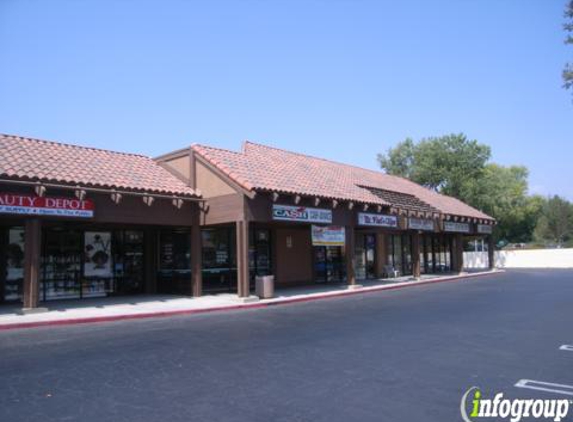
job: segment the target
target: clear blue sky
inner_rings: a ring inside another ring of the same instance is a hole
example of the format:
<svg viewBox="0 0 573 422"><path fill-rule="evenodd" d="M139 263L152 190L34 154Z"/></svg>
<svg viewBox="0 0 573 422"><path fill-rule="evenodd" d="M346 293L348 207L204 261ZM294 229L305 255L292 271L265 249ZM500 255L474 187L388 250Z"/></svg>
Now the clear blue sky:
<svg viewBox="0 0 573 422"><path fill-rule="evenodd" d="M199 142L237 150L245 139L377 169L376 154L404 139L461 132L492 147L494 160L502 164L523 164L530 168L530 191L544 194L557 193L573 200L573 95L561 88L561 71L566 60L573 61L573 46L564 46L563 15L565 0L349 1L59 1L0 0L0 132L140 153L153 156Z"/></svg>

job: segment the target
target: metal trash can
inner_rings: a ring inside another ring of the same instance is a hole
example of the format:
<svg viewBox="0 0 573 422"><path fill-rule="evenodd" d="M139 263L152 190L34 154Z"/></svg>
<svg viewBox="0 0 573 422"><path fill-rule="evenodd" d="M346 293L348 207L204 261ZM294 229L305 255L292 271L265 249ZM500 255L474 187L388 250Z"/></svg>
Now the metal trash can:
<svg viewBox="0 0 573 422"><path fill-rule="evenodd" d="M256 295L260 298L272 298L274 295L274 275L268 275L266 276L257 276L255 280L255 287Z"/></svg>

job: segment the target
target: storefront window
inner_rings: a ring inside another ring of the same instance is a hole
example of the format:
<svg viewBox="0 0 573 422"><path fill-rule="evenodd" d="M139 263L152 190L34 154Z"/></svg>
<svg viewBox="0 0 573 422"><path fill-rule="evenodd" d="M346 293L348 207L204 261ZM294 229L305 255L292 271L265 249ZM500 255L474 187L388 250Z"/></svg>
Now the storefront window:
<svg viewBox="0 0 573 422"><path fill-rule="evenodd" d="M412 252L412 237L408 234L403 234L402 237L402 248L403 246L402 255L403 263L402 274L408 275L413 273Z"/></svg>
<svg viewBox="0 0 573 422"><path fill-rule="evenodd" d="M160 293L173 294L190 294L192 282L191 275L191 235L190 230L165 230L160 232L159 239L159 268L157 290Z"/></svg>
<svg viewBox="0 0 573 422"><path fill-rule="evenodd" d="M235 239L236 234L234 228L230 227L210 229L202 229L202 249L203 267L202 271L203 279L203 290L210 292L234 292L237 290L236 265L236 243Z"/></svg>
<svg viewBox="0 0 573 422"><path fill-rule="evenodd" d="M143 292L144 268L144 237L142 231L132 230L117 230L109 231L103 230L83 231L60 227L51 227L44 230L40 299L45 300L102 297L114 294L131 294Z"/></svg>
<svg viewBox="0 0 573 422"><path fill-rule="evenodd" d="M81 286L80 281L82 273L81 271L82 263L82 232L61 228L53 228L44 231L45 238L42 265L43 272L42 295L43 300L68 299L81 298Z"/></svg>
<svg viewBox="0 0 573 422"><path fill-rule="evenodd" d="M124 294L133 294L143 292L144 286L144 235L143 231L126 230L114 233L114 246L113 250L114 256L114 271L116 282L117 293Z"/></svg>
<svg viewBox="0 0 573 422"><path fill-rule="evenodd" d="M431 235L426 235L425 238L426 242L426 246L427 268L427 273L431 273L435 272L434 265L434 258L433 239Z"/></svg>
<svg viewBox="0 0 573 422"><path fill-rule="evenodd" d="M355 249L356 279L370 279L375 278L376 238L374 234L364 234L358 233L356 236Z"/></svg>
<svg viewBox="0 0 573 422"><path fill-rule="evenodd" d="M255 276L259 276L270 275L272 272L271 257L271 246L270 231L267 229L263 229L255 228L250 231L249 254L249 261L251 280L252 282Z"/></svg>
<svg viewBox="0 0 573 422"><path fill-rule="evenodd" d="M7 239L0 238L1 245L5 251L5 255L0 257L4 262L5 271L4 296L4 301L14 301L22 299L22 292L24 272L24 231L23 227L12 227L7 230ZM4 249L4 244L7 247Z"/></svg>
<svg viewBox="0 0 573 422"><path fill-rule="evenodd" d="M314 260L314 264L315 282L335 282L342 281L346 275L343 248L339 246L313 246Z"/></svg>
<svg viewBox="0 0 573 422"><path fill-rule="evenodd" d="M365 242L365 238L364 234L358 233L357 232L355 242L355 274L357 279L366 279L366 255L364 246Z"/></svg>
<svg viewBox="0 0 573 422"><path fill-rule="evenodd" d="M427 254L426 251L426 237L422 235L420 237L419 235L419 240L420 262L420 272L423 274L428 272Z"/></svg>
<svg viewBox="0 0 573 422"><path fill-rule="evenodd" d="M402 262L403 264L402 253L402 244L401 240L402 240L400 235L392 235L393 239L393 256L394 268L401 274L403 274L403 269Z"/></svg>
<svg viewBox="0 0 573 422"><path fill-rule="evenodd" d="M404 234L402 235L391 235L387 236L388 240L387 248L388 252L388 265L390 265L402 275L407 275L412 274L412 237L408 234Z"/></svg>

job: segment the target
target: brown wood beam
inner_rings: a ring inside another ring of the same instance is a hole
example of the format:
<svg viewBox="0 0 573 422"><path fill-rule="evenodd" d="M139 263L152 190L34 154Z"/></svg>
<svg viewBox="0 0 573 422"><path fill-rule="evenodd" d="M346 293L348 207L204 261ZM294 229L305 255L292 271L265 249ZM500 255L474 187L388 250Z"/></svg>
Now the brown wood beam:
<svg viewBox="0 0 573 422"><path fill-rule="evenodd" d="M244 220L236 222L236 239L237 245L236 249L237 257L237 272L238 296L242 298L250 296L249 285L249 262L248 258L249 242L249 229L248 231L249 222Z"/></svg>
<svg viewBox="0 0 573 422"><path fill-rule="evenodd" d="M495 267L495 249L494 240L492 235L489 235L487 240L488 242L488 265L489 269L494 269Z"/></svg>
<svg viewBox="0 0 573 422"><path fill-rule="evenodd" d="M192 294L194 297L198 297L202 295L202 243L200 221L200 211L197 205L193 210L193 225L191 231L191 262L192 284Z"/></svg>
<svg viewBox="0 0 573 422"><path fill-rule="evenodd" d="M39 298L39 289L41 245L41 221L36 218L32 219L27 219L25 223L24 268L23 305L24 309L38 308Z"/></svg>
<svg viewBox="0 0 573 422"><path fill-rule="evenodd" d="M354 224L346 226L345 230L346 242L346 264L347 282L349 286L356 286L355 265L355 235Z"/></svg>
<svg viewBox="0 0 573 422"><path fill-rule="evenodd" d="M420 233L416 230L412 235L412 260L413 278L419 279L421 275L420 249Z"/></svg>
<svg viewBox="0 0 573 422"><path fill-rule="evenodd" d="M386 238L383 232L376 232L376 257L375 261L376 265L376 275L378 278L382 278L384 273L384 267L386 264L387 255L386 250Z"/></svg>
<svg viewBox="0 0 573 422"><path fill-rule="evenodd" d="M454 263L453 267L454 271L459 273L463 271L463 265L464 267L463 258L463 235L460 233L456 233L454 237Z"/></svg>

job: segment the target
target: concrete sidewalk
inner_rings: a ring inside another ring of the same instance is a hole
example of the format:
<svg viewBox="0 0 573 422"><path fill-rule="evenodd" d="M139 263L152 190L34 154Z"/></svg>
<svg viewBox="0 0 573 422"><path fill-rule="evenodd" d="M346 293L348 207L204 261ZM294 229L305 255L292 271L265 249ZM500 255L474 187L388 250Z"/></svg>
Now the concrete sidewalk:
<svg viewBox="0 0 573 422"><path fill-rule="evenodd" d="M47 312L21 315L20 306L12 305L0 306L0 330L110 321L191 314L229 310L258 308L267 306L300 302L386 290L417 286L426 284L461 280L498 273L498 270L450 275L423 275L418 281L408 277L388 279L358 281L361 287L351 289L345 284L328 284L278 289L274 298L245 303L234 294L229 293L203 296L198 298L162 295L136 296L90 299L79 301L68 301L50 302L45 304L48 308Z"/></svg>

